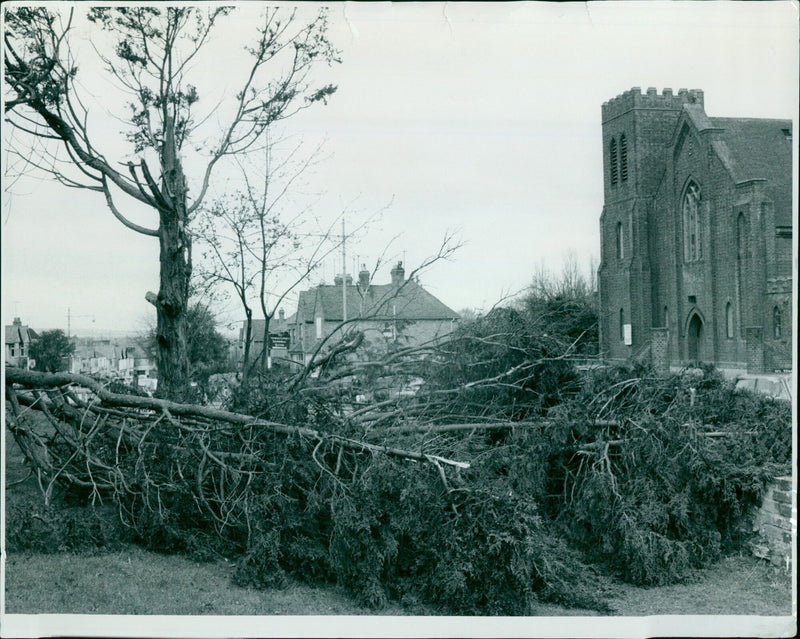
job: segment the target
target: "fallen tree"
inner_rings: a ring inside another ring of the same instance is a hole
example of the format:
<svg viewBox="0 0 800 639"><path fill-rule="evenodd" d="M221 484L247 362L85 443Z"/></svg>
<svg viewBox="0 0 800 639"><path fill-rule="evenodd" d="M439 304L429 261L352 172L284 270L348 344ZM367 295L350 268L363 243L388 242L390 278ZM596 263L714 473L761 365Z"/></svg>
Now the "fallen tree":
<svg viewBox="0 0 800 639"><path fill-rule="evenodd" d="M525 388L549 375L548 358L521 360L521 347L512 344L515 359L486 366L484 353L469 352L479 363L449 387L433 374L417 393L355 407L333 369L289 394L280 395L280 385L266 387L261 416L110 392L101 382L78 376L36 374L9 368L6 375L9 425L49 497L59 485L81 493L86 502L111 501L135 540L153 549L230 557L237 562L236 581L246 585L269 586L281 583L288 573L308 581L338 581L367 604L379 606L388 598L432 603L456 614L531 614L539 600L604 610L611 575L639 584L675 583L723 554L743 550L750 516L770 478L785 472L791 456L791 406L740 391L711 369L661 377L643 368L613 368L575 377L557 403ZM462 352L450 343L432 361L415 363L437 371L448 368L447 353ZM72 389L75 383L91 391L91 398L81 402ZM552 358L556 379L564 378L564 358ZM368 362L372 377L392 374L375 362ZM494 390L510 400L485 402Z"/></svg>
<svg viewBox="0 0 800 639"><path fill-rule="evenodd" d="M59 485L82 492L88 503L113 502L133 538L151 548L236 558L238 583L260 586L281 583L287 571L308 580L337 580L368 605L380 605L390 596L408 599L412 594L456 612L529 613L537 600L545 599L604 609L600 576L548 529L533 500L521 495L513 497L462 474L471 472L471 463L454 460L455 454L472 454L470 446L431 443L407 448L361 441L315 428L295 426L212 408L111 392L96 380L72 374L39 374L8 367L6 377L10 430L37 474L48 501ZM71 388L76 385L92 390L93 398L82 402ZM466 542L475 535L491 544ZM437 453L454 452L453 459Z"/></svg>

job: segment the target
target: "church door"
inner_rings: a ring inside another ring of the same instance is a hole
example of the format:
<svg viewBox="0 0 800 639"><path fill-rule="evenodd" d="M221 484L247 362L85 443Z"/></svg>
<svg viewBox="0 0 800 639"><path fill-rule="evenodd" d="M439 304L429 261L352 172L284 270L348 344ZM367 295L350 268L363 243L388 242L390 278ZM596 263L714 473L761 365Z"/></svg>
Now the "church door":
<svg viewBox="0 0 800 639"><path fill-rule="evenodd" d="M703 322L697 314L693 314L688 326L688 354L690 362L698 362L702 360Z"/></svg>

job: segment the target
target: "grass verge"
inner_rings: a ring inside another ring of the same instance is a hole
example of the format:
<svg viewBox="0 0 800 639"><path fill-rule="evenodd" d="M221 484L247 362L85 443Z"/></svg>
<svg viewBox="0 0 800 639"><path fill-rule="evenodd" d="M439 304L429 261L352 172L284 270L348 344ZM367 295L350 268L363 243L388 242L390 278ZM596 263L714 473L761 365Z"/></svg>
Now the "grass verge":
<svg viewBox="0 0 800 639"><path fill-rule="evenodd" d="M404 607L392 602L378 611L357 606L340 588L318 588L292 583L281 589L257 590L238 587L230 583L234 566L228 562L200 563L178 556L157 554L132 546L120 551L93 555L69 553L46 554L32 553L9 553L6 566L6 614L60 613L97 614L243 615L436 615L436 609L420 606ZM699 572L692 583L642 589L622 583L612 603L613 615L636 616L661 614L791 615L791 577L785 571L751 557L729 557L708 569ZM543 616L598 615L595 611L564 608L543 603L537 613Z"/></svg>

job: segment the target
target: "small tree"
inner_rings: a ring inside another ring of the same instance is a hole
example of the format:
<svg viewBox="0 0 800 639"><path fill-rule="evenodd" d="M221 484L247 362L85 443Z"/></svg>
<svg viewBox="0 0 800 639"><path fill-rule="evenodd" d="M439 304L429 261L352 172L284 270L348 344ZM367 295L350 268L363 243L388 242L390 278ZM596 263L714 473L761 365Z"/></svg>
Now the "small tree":
<svg viewBox="0 0 800 639"><path fill-rule="evenodd" d="M598 331L598 302L593 277L587 279L579 269L575 255L570 253L565 261L560 275L554 274L543 267L535 274L529 290L522 298L520 306L527 318L533 332L561 342L564 349L568 349L571 355L591 356L597 354L599 340Z"/></svg>
<svg viewBox="0 0 800 639"><path fill-rule="evenodd" d="M187 341L190 370L190 378L197 381L199 377L206 378L210 373L224 368L228 358L228 346L226 338L218 332L216 319L208 306L201 302L196 302L190 305L187 317Z"/></svg>
<svg viewBox="0 0 800 639"><path fill-rule="evenodd" d="M64 362L73 354L76 345L69 340L62 329L55 329L41 332L37 340L30 345L30 358L35 360L35 370L54 373L68 369L68 362Z"/></svg>
<svg viewBox="0 0 800 639"><path fill-rule="evenodd" d="M201 249L202 260L198 264L198 276L209 286L219 285L233 292L244 313L242 375L243 386L257 365L263 375L267 372L270 355L270 341L271 323L288 296L305 283L329 255L341 247L345 238L333 232L341 217L325 225L313 215L310 204L286 201L302 189L298 184L316 160L320 149L298 158L302 143L281 153L280 142L267 131L263 158L236 159L244 184L243 188L214 201L200 211L196 226L196 240ZM263 320L263 334L253 335L253 313L257 307ZM258 353L251 353L251 346L258 336L263 346ZM351 236L366 227L371 217L351 231Z"/></svg>

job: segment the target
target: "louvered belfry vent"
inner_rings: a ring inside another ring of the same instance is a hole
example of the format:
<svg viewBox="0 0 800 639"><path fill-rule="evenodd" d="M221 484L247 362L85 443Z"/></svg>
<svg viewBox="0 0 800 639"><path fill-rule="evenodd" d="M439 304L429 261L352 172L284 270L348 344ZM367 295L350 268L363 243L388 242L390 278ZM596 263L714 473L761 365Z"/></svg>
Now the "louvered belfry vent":
<svg viewBox="0 0 800 639"><path fill-rule="evenodd" d="M620 162L620 175L621 181L625 182L628 177L627 148L627 142L624 133L620 138L619 146Z"/></svg>
<svg viewBox="0 0 800 639"><path fill-rule="evenodd" d="M618 157L617 144L616 140L612 138L610 145L610 173L611 185L616 186L618 182Z"/></svg>

